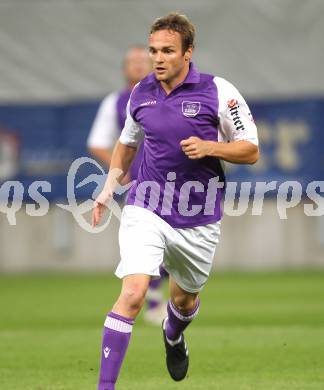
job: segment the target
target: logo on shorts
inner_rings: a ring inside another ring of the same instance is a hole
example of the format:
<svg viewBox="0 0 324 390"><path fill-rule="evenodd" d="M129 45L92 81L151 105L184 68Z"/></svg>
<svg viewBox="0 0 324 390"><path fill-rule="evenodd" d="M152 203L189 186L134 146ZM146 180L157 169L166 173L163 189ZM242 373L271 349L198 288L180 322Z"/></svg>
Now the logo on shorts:
<svg viewBox="0 0 324 390"><path fill-rule="evenodd" d="M189 117L195 117L199 112L201 107L201 103L199 102L183 101L182 104L182 112L184 116Z"/></svg>

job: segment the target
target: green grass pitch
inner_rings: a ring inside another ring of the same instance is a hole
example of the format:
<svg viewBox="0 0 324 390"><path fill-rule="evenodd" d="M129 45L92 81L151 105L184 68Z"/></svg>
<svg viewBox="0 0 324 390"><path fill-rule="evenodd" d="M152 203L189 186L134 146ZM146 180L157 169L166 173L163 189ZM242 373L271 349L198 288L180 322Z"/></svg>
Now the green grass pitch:
<svg viewBox="0 0 324 390"><path fill-rule="evenodd" d="M135 326L129 350L117 386L117 390L259 390L324 389L324 273L309 272L305 273L239 274L213 274L202 294L202 303L200 315L186 332L190 353L189 377L178 384L169 379L164 362L164 353L160 329L145 325L140 317ZM117 296L120 282L111 275L75 275L0 276L0 390L96 390L102 327L106 313Z"/></svg>

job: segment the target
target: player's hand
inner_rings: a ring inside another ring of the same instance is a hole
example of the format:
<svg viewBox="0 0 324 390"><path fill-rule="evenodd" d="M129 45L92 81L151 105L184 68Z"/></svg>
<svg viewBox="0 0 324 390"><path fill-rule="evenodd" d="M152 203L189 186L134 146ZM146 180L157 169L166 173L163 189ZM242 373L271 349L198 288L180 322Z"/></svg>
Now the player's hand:
<svg viewBox="0 0 324 390"><path fill-rule="evenodd" d="M92 213L92 226L94 227L99 224L100 221L106 209L113 197L113 196L112 192L106 191L102 191L95 201L94 203L94 207Z"/></svg>
<svg viewBox="0 0 324 390"><path fill-rule="evenodd" d="M201 140L201 139L197 137L192 136L180 142L180 144L183 152L187 155L189 159L200 159L209 155L211 155L211 141Z"/></svg>

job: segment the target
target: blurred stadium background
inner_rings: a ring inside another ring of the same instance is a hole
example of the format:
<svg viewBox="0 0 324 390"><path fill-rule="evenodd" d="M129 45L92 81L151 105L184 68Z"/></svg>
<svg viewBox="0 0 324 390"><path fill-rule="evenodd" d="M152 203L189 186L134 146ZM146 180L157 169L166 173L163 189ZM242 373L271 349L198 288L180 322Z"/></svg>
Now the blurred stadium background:
<svg viewBox="0 0 324 390"><path fill-rule="evenodd" d="M165 3L141 1L96 1L0 1L0 18L0 81L0 181L19 180L24 185L24 202L30 201L27 190L34 180L48 180L51 184L51 191L44 196L52 202L49 214L41 217L28 217L24 205L17 215L17 226L9 226L5 213L0 213L0 271L63 269L113 269L118 259L116 240L117 220L103 234L91 235L79 228L72 215L54 206L66 199L66 177L69 166L75 158L86 155L86 139L101 98L123 85L120 69L125 50L133 43L146 43L148 28L155 17L177 9L189 15L197 28L197 46L194 59L201 70L219 75L232 81L248 100L258 126L262 150L262 160L255 166L229 169L229 180L249 181L298 180L306 190L307 182L324 179L323 131L324 83L322 72L324 54L322 42L324 5L322 1L303 2L298 0L272 1L242 1L229 3L225 1L178 1ZM274 269L324 266L324 217L305 217L303 204L288 210L288 220L280 220L277 210L276 191L266 201L262 216L251 217L251 208L241 217L228 217L224 219L222 240L215 266L224 269ZM90 198L93 190L92 186L84 186L76 192L80 199ZM6 201L7 192L2 190L2 201Z"/></svg>
<svg viewBox="0 0 324 390"><path fill-rule="evenodd" d="M19 329L19 315L13 313L13 306L25 316L26 326L45 339L40 329L50 323L59 333L61 324L66 331L57 344L77 348L67 330L82 322L96 328L96 337L88 330L89 341L98 342L104 310L119 289L109 276L109 294L104 279L89 279L89 285L105 295L94 304L90 300L91 292L82 278L67 286L65 277L51 280L51 271L113 272L118 260L117 230L119 222L114 218L106 230L99 234L91 234L79 227L72 214L57 207L57 203L66 203L66 176L72 161L81 156L87 156L86 140L99 103L106 94L122 87L121 62L126 49L133 44L146 43L149 26L154 19L176 9L190 16L197 29L197 38L194 60L201 70L229 79L247 99L258 127L262 153L262 159L253 167L228 167L229 181L299 181L304 188L301 203L287 211L288 219L280 219L277 210L277 192L272 190L266 197L262 216L252 216L250 207L241 217L225 216L221 240L215 261L216 271L262 271L259 288L254 290L256 280L252 275L227 277L220 284L220 291L226 295L232 288L238 292L228 298L229 308L217 300L215 306L221 305L216 322L225 329L230 323L250 326L264 308L264 323L294 325L303 317L305 326L313 324L324 329L323 306L324 228L323 191L318 216L305 216L304 203L314 204L305 196L308 182L324 180L323 124L324 98L323 64L324 60L324 2L320 0L244 0L240 1L214 0L150 1L110 0L74 1L0 0L0 186L0 278L2 329ZM43 194L50 202L49 214L32 218L26 211L26 205L32 202L27 189L36 179L51 182L51 191ZM89 389L93 378L82 377L88 385L74 387L74 377L70 377L70 385L48 387L35 358L28 368L44 385L20 387L9 380L11 367L5 369L7 385L0 389ZM17 212L16 225L10 224L6 214L8 181L20 180L24 188L22 208ZM279 385L267 387L265 383L252 386L237 381L226 383L218 389L321 389L314 370L313 386L304 387ZM272 285L264 271L304 271L307 279L274 276ZM77 198L80 202L92 196L93 186L85 185L77 190ZM47 317L46 306L62 288L57 303L48 306L58 313L57 317ZM239 310L239 297L255 303L254 310ZM69 297L66 302L75 305L75 313L64 308L63 290ZM9 352L15 336L6 332L4 338ZM96 171L83 166L77 181ZM152 388L137 385L131 370L129 382L134 386L125 388ZM88 364L81 361L79 366L70 367L75 375ZM295 331L292 342L303 339L306 333ZM73 294L84 290L89 294L81 293L85 309ZM280 300L286 304L278 310L267 310ZM201 387L188 385L188 389L217 389L216 385ZM47 274L42 278L20 274L33 272ZM2 364L8 358L20 362L13 353L2 357ZM248 359L249 353L243 344L240 352ZM49 348L52 354L62 354L51 344ZM25 344L20 338L20 345L33 349L33 343ZM275 331L270 337L274 344L278 341ZM64 328L63 323L71 315L73 319ZM206 316L202 318L211 326L213 321ZM26 295L25 302L18 291L25 286L21 293ZM250 293L240 295L248 285ZM217 282L211 290L217 295ZM305 345L306 356L313 356ZM301 318L292 310L301 310ZM86 316L80 314L83 309L88 310ZM274 366L272 380L278 368ZM209 305L215 304L210 296ZM70 364L66 361L66 374ZM276 291L276 298L269 298Z"/></svg>

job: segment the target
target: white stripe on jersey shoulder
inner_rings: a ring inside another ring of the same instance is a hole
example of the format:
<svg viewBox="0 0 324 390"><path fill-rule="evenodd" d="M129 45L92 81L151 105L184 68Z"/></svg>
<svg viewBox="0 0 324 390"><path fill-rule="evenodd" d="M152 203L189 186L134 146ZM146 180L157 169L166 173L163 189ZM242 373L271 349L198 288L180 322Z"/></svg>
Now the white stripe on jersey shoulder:
<svg viewBox="0 0 324 390"><path fill-rule="evenodd" d="M217 76L215 76L213 80L217 88L219 104L219 113L223 112L227 108L229 100L235 99L239 101L245 101L241 94L240 93L234 85L225 79Z"/></svg>
<svg viewBox="0 0 324 390"><path fill-rule="evenodd" d="M126 120L124 126L124 127L119 138L120 143L124 144L125 145L136 147L143 141L144 137L144 131L142 127L139 123L135 121L131 114L130 109L130 105L132 94L134 90L139 84L138 82L134 87L132 91L131 95L127 103L126 110L126 115L127 113Z"/></svg>

